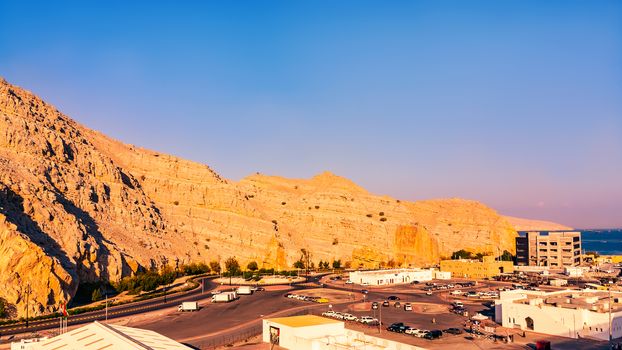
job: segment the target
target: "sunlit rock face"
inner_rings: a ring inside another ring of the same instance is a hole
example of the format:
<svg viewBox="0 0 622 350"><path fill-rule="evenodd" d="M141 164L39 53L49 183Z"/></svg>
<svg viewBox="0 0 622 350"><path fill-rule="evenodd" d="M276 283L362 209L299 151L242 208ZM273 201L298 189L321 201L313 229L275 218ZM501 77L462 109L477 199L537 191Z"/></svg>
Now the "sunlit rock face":
<svg viewBox="0 0 622 350"><path fill-rule="evenodd" d="M459 199L408 202L371 194L349 180L327 172L308 179L292 179L256 174L237 182L225 180L207 166L121 143L80 125L34 95L3 80L0 84L0 286L0 296L15 306L15 314L25 315L27 289L30 284L29 305L31 315L53 310L73 296L79 283L106 279L113 280L136 273L140 269L178 263L219 260L235 255L243 266L254 259L262 267L291 268L305 248L314 262L338 259L355 267L360 265L374 267L388 264L420 266L432 264L460 249L482 252L513 251L516 232L508 221L483 204Z"/></svg>

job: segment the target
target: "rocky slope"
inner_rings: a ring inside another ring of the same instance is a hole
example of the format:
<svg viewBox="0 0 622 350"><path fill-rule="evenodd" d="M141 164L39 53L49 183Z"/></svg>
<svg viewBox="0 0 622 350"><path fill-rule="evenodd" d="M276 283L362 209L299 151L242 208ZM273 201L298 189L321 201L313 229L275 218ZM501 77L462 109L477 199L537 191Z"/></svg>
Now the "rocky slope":
<svg viewBox="0 0 622 350"><path fill-rule="evenodd" d="M19 314L24 314L28 284L31 290L29 307L32 315L49 311L73 296L79 283L104 279L114 280L135 273L138 269L194 261L224 260L235 255L243 264L253 259L265 267L289 268L301 255L301 248L311 253L312 261L340 259L353 265L377 266L391 261L404 265L429 265L461 248L481 252L513 251L516 231L508 221L481 203L457 199L408 202L371 194L347 179L326 172L309 179L292 179L256 174L237 182L226 180L204 165L124 144L79 125L34 95L2 80L0 84L0 285L0 296L16 306Z"/></svg>

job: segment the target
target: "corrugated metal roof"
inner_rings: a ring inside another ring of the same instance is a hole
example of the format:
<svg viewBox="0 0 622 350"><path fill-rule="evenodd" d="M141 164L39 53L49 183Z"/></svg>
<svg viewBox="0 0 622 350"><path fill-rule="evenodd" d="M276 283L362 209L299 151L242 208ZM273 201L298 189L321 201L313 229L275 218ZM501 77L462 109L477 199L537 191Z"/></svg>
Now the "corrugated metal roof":
<svg viewBox="0 0 622 350"><path fill-rule="evenodd" d="M78 350L82 349L105 350L121 349L126 350L187 350L191 348L153 331L115 325L102 324L97 321L87 325L44 341L36 345L33 349L52 350Z"/></svg>

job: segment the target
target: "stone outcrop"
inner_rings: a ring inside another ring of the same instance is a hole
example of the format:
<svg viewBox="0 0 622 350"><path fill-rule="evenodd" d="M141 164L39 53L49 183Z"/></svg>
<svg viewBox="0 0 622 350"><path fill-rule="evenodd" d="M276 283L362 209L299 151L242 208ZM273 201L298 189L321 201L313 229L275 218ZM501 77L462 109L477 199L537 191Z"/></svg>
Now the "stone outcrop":
<svg viewBox="0 0 622 350"><path fill-rule="evenodd" d="M462 248L478 252L513 251L516 232L507 220L481 203L456 199L408 202L371 194L351 181L327 172L308 179L292 179L256 174L237 182L224 179L207 166L119 142L80 125L34 95L2 80L0 84L0 285L0 296L15 306L19 316L29 307L31 315L53 310L62 302L71 299L80 283L116 279L133 274L141 269L183 262L222 260L235 255L243 266L253 259L263 267L289 268L301 257L301 248L310 253L312 261L340 259L353 265L376 266L392 262L404 265L428 265Z"/></svg>

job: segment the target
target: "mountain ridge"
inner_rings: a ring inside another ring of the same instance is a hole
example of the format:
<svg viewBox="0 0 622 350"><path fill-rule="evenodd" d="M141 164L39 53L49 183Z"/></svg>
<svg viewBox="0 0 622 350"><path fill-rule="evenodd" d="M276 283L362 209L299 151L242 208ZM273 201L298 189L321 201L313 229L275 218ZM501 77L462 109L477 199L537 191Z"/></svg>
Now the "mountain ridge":
<svg viewBox="0 0 622 350"><path fill-rule="evenodd" d="M375 267L389 263L420 266L429 265L459 249L494 253L514 250L515 229L507 220L492 209L478 202L459 199L433 200L410 202L372 194L349 179L325 172L308 179L294 179L256 174L234 181L223 178L207 165L126 144L79 124L33 94L0 79L0 283L8 287L0 291L0 297L15 305L18 315L24 315L27 283L32 287L30 313L35 315L55 310L61 302L70 301L81 283L118 279L146 269L191 262L223 261L230 256L236 256L242 264L255 260L260 266L287 269L300 257L302 248L311 253L313 261L339 259L354 266Z"/></svg>

